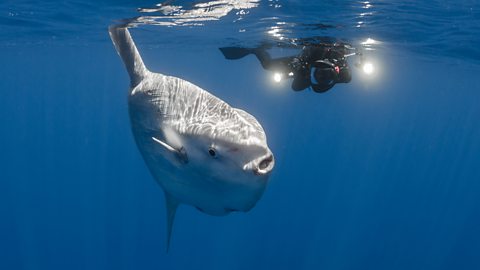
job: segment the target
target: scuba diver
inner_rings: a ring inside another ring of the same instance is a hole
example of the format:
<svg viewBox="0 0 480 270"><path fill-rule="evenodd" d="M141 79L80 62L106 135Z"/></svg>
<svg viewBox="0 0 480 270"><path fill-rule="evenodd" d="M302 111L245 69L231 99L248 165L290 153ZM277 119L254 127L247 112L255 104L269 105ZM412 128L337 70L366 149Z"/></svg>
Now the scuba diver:
<svg viewBox="0 0 480 270"><path fill-rule="evenodd" d="M356 49L347 44L341 43L335 43L331 44L316 44L304 46L300 55L272 59L264 47L256 48L227 47L219 48L225 58L230 60L242 58L250 54L254 54L258 59L264 69L277 72L277 80L280 81L282 75L293 79L291 87L294 91L300 91L310 87L317 93L323 93L329 90L337 83L350 83L352 75L345 57L360 54ZM354 49L355 53L351 53Z"/></svg>

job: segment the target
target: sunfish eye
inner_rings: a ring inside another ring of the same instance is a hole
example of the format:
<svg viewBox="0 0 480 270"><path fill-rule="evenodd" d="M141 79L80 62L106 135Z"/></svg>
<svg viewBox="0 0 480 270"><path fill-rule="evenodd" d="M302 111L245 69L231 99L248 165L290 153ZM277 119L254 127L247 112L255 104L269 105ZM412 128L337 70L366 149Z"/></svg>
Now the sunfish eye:
<svg viewBox="0 0 480 270"><path fill-rule="evenodd" d="M216 152L215 148L211 147L210 147L208 151L208 153L211 155L209 156L216 157Z"/></svg>

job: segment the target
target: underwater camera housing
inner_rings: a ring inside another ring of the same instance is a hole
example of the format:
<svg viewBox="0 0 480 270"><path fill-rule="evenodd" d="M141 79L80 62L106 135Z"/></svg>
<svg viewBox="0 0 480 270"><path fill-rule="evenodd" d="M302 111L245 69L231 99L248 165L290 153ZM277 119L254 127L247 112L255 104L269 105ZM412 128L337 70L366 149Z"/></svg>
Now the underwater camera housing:
<svg viewBox="0 0 480 270"><path fill-rule="evenodd" d="M337 83L349 83L352 78L351 73L346 60L344 56L342 55L338 58L332 58L320 60L315 61L312 65L311 76L311 85L312 89L316 92L324 92L328 90L333 87Z"/></svg>

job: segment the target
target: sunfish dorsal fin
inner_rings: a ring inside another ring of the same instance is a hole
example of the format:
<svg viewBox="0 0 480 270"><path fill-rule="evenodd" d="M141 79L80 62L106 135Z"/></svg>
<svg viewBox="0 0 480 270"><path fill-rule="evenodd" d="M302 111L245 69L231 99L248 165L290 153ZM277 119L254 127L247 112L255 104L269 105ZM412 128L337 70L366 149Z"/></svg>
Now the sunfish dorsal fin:
<svg viewBox="0 0 480 270"><path fill-rule="evenodd" d="M118 53L121 57L129 74L132 88L139 84L142 79L144 78L148 71L144 64L142 59L132 38L130 34L128 29L124 26L109 26L109 33L112 40Z"/></svg>
<svg viewBox="0 0 480 270"><path fill-rule="evenodd" d="M165 192L166 204L167 224L167 229L166 250L167 254L169 250L171 236L173 227L174 220L177 208L178 208L179 202L174 198L167 192Z"/></svg>

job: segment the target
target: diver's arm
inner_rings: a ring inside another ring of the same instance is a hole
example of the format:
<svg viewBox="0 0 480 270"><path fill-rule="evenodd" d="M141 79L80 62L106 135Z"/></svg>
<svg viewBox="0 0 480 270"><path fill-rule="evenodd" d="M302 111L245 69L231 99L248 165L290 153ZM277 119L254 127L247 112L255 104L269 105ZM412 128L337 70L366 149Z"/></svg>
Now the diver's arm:
<svg viewBox="0 0 480 270"><path fill-rule="evenodd" d="M299 69L295 71L293 76L294 78L291 86L292 90L296 91L300 91L310 87L311 83L310 74L310 69L306 68L302 69Z"/></svg>

